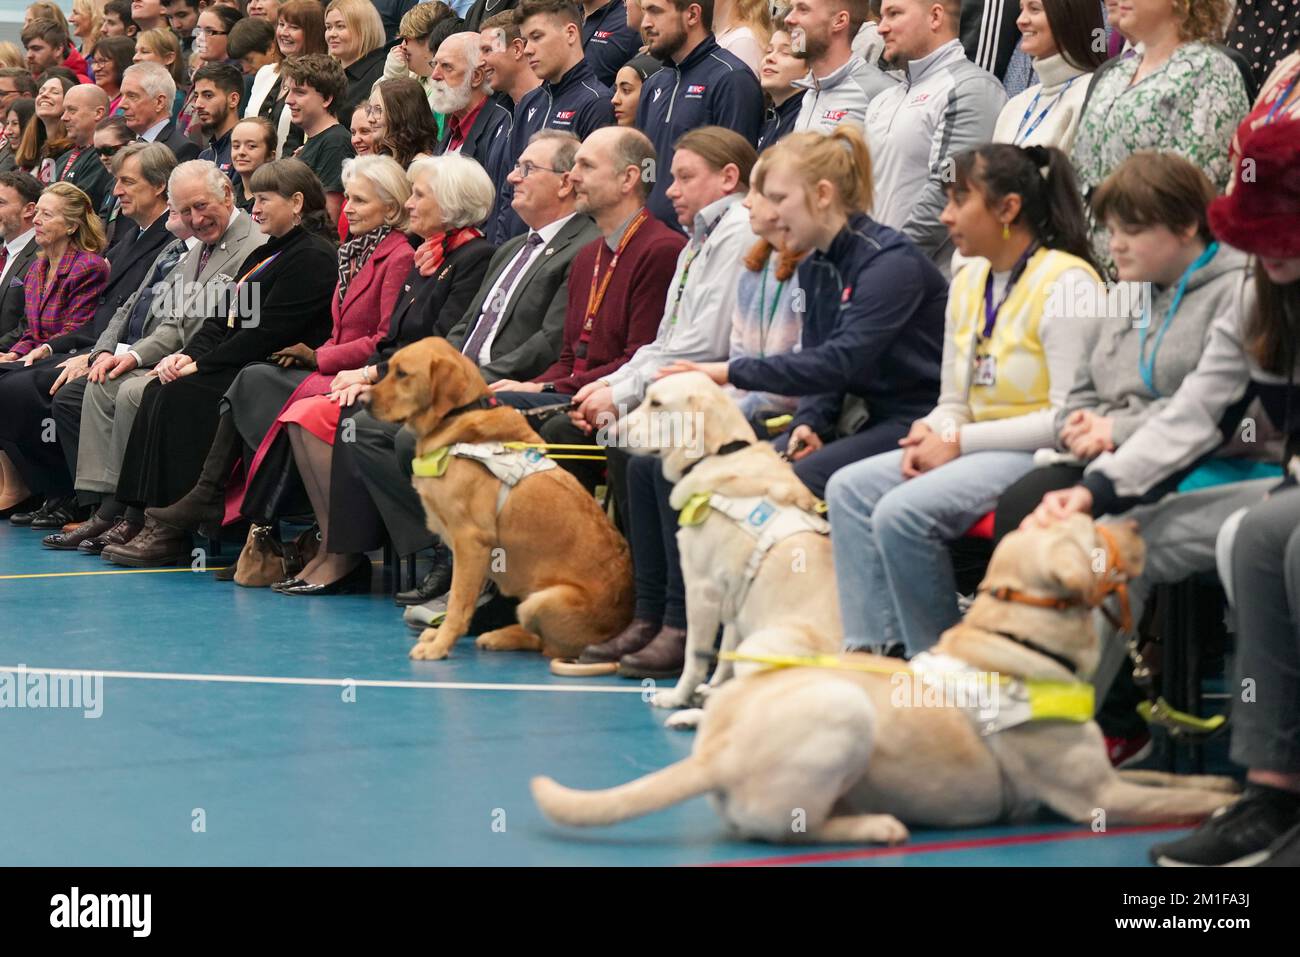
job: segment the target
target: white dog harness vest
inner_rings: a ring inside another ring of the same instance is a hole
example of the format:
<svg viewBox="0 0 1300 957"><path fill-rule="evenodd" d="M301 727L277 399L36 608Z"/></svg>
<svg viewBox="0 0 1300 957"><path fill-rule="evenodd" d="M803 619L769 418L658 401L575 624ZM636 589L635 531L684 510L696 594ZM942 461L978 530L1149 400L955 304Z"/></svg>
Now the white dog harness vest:
<svg viewBox="0 0 1300 957"><path fill-rule="evenodd" d="M492 442L488 443L458 443L437 449L412 459L412 473L418 477L440 478L444 475L452 457L468 459L479 463L501 482L497 495L496 512L500 514L511 489L527 477L556 468L557 464L538 449L512 447L513 443Z"/></svg>
<svg viewBox="0 0 1300 957"><path fill-rule="evenodd" d="M731 497L716 493L698 493L690 498L679 514L679 527L691 527L702 524L712 511L723 515L755 539L743 573L742 584L734 598L724 610L727 620L733 619L743 606L748 591L763 561L772 548L791 536L806 532L829 536L830 528L828 521L820 515L792 505L778 505L763 497Z"/></svg>

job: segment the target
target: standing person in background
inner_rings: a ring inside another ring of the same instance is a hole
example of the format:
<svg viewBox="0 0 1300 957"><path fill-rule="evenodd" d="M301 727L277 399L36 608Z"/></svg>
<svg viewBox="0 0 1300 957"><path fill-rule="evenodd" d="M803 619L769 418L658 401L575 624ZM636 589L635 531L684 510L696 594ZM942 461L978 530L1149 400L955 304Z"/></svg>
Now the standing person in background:
<svg viewBox="0 0 1300 957"><path fill-rule="evenodd" d="M780 21L770 40L759 74L760 84L769 104L757 146L760 153L794 130L805 91L794 84L808 73L805 60L794 55L792 38L785 28L784 21Z"/></svg>
<svg viewBox="0 0 1300 957"><path fill-rule="evenodd" d="M674 229L680 224L666 193L672 184L671 170L675 144L685 133L704 126L718 126L735 131L752 145L757 142L763 119L762 93L755 73L734 55L721 48L711 32L713 0L643 0L642 31L650 45L650 53L667 65L644 85L636 125L648 135L655 146L657 158L656 176L648 204L649 210Z"/></svg>
<svg viewBox="0 0 1300 957"><path fill-rule="evenodd" d="M1254 84L1261 86L1274 70L1279 61L1296 50L1300 42L1300 9L1297 5L1276 0L1235 0L1235 7L1231 25L1227 33L1226 46L1248 58Z"/></svg>
<svg viewBox="0 0 1300 957"><path fill-rule="evenodd" d="M158 63L142 62L133 65L125 71L122 84L122 111L128 127L140 138L147 142L158 142L169 147L180 162L198 157L199 146L186 138L170 118L171 106L175 98L176 87L168 71Z"/></svg>
<svg viewBox="0 0 1300 957"><path fill-rule="evenodd" d="M581 0L583 14L581 37L585 57L598 82L613 88L618 71L636 55L642 44L639 30L629 25L624 0Z"/></svg>
<svg viewBox="0 0 1300 957"><path fill-rule="evenodd" d="M434 52L440 44L434 35L445 36L437 28L446 21L455 19L446 5L436 0L415 5L403 15L397 32L400 41L388 51L383 71L383 79L406 77L419 82L430 99L430 108L436 110L432 104L432 88L430 77L433 70Z"/></svg>
<svg viewBox="0 0 1300 957"><path fill-rule="evenodd" d="M642 89L645 81L663 68L661 62L648 55L638 55L620 68L616 76L611 103L614 110L617 125L625 127L634 127Z"/></svg>
<svg viewBox="0 0 1300 957"><path fill-rule="evenodd" d="M245 79L245 91L240 103L247 103L251 95L253 83L257 73L262 67L275 62L275 33L273 25L259 18L247 17L235 23L227 40L227 51L230 58L237 64Z"/></svg>
<svg viewBox="0 0 1300 957"><path fill-rule="evenodd" d="M75 48L82 56L84 60L89 60L91 53L100 37L100 29L102 22L102 0L73 0L70 22L73 37L76 41Z"/></svg>
<svg viewBox="0 0 1300 957"><path fill-rule="evenodd" d="M476 161L490 173L490 154L494 140L503 126L508 131L512 125L512 113L489 95L491 87L487 81L480 46L480 34L473 32L461 32L450 36L440 44L433 65L431 79L430 100L435 111L445 116L445 130L437 145L436 153L458 152Z"/></svg>
<svg viewBox="0 0 1300 957"><path fill-rule="evenodd" d="M278 12L281 5L280 0L249 0L245 8L246 17L262 19L274 26L278 18Z"/></svg>
<svg viewBox="0 0 1300 957"><path fill-rule="evenodd" d="M254 199L250 186L251 175L261 166L275 159L276 135L274 126L265 117L251 117L238 122L230 132L230 146L231 164L236 176L234 180L234 197L236 207L250 213Z"/></svg>
<svg viewBox="0 0 1300 957"><path fill-rule="evenodd" d="M1096 0L1024 0L1017 24L1023 35L1021 50L1033 58L1034 69L1041 81L1011 99L999 114L992 141L1024 146L1037 144L1054 146L1069 155L1092 75L1105 59L1104 52L1096 49L1095 38L1103 27L1101 9Z"/></svg>
<svg viewBox="0 0 1300 957"><path fill-rule="evenodd" d="M535 132L547 128L564 130L584 139L595 129L615 124L609 89L597 81L591 67L585 59L581 43L581 11L571 0L522 0L512 14L524 43L524 52L532 71L543 82L515 104L508 147L503 155L494 155L488 175L500 174L512 167ZM499 182L496 211L487 233L489 239L499 243L523 232L526 227L511 206L512 185Z"/></svg>
<svg viewBox="0 0 1300 957"><path fill-rule="evenodd" d="M83 84L72 88L65 94L62 122L73 147L55 159L55 180L74 184L87 194L94 210L100 209L112 190L113 178L104 167L93 147L94 134L97 124L105 118L108 99L103 90L95 86Z"/></svg>
<svg viewBox="0 0 1300 957"><path fill-rule="evenodd" d="M757 75L772 29L771 11L767 0L715 0L712 27L716 40L722 48L730 52L747 65Z"/></svg>
<svg viewBox="0 0 1300 957"><path fill-rule="evenodd" d="M402 18L413 8L417 5L417 0L374 0L373 5L379 13L384 32L385 44L392 43L399 35L399 24ZM249 15L261 15L252 13L252 9L255 4L274 4L276 0L250 0L249 7ZM438 0L431 1L437 6ZM427 4L430 0L422 0Z"/></svg>
<svg viewBox="0 0 1300 957"><path fill-rule="evenodd" d="M379 13L369 0L331 0L325 11L324 22L326 43L329 53L343 66L347 81L347 89L336 111L337 115L349 116L356 104L367 99L375 82L382 77L387 53L384 28Z"/></svg>
<svg viewBox="0 0 1300 957"><path fill-rule="evenodd" d="M244 87L242 75L238 69L226 63L211 63L201 67L193 76L193 95L195 103L195 118L208 144L198 157L214 163L232 182L232 186L239 182L239 174L233 167L231 134L239 119L239 110Z"/></svg>
<svg viewBox="0 0 1300 957"><path fill-rule="evenodd" d="M1019 7L1015 0L960 0L960 38L967 57L974 64L993 74L1000 82L1003 78L1020 38L1016 21Z"/></svg>
<svg viewBox="0 0 1300 957"><path fill-rule="evenodd" d="M72 41L73 34L72 27L58 4L50 2L38 2L30 5L26 10L24 28L39 19L54 21L62 31L67 41L62 48L61 59L56 62L72 71L81 82L90 82L87 63L85 58Z"/></svg>
<svg viewBox="0 0 1300 957"><path fill-rule="evenodd" d="M185 105L190 73L182 53L178 37L168 29L160 28L141 32L135 39L135 51L132 59L134 63L147 62L157 63L166 68L176 87L176 93L171 113L173 121L180 116ZM188 128L183 123L181 129Z"/></svg>
<svg viewBox="0 0 1300 957"><path fill-rule="evenodd" d="M307 140L296 154L319 178L326 195L326 208L331 221L337 223L342 210L343 186L341 175L343 161L353 156L349 131L338 123L339 102L347 93L347 80L342 64L328 55L312 54L286 60L281 66L288 87L287 104L294 122L303 130Z"/></svg>
<svg viewBox="0 0 1300 957"><path fill-rule="evenodd" d="M101 37L120 37L133 38L139 30L131 17L131 7L130 0L109 0L104 6L104 18L101 27Z"/></svg>
<svg viewBox="0 0 1300 957"><path fill-rule="evenodd" d="M805 91L794 130L827 133L844 121L864 128L868 107L877 95L898 85L879 69L852 54L852 42L866 16L866 0L796 0L784 20L794 48L807 63L808 75L794 84Z"/></svg>
<svg viewBox="0 0 1300 957"><path fill-rule="evenodd" d="M876 207L872 216L883 224L899 230L927 253L947 276L954 245L939 217L947 202L946 185L951 181L951 164L958 153L990 141L998 117L1006 101L1005 91L993 75L969 61L957 36L960 0L883 0L880 33L885 42L885 58L905 67L904 81L876 97L868 113L866 130L874 164Z"/></svg>
<svg viewBox="0 0 1300 957"><path fill-rule="evenodd" d="M1117 21L1120 29L1140 46L1140 51L1108 68L1094 82L1076 132L1072 158L1085 200L1126 157L1143 148L1176 152L1204 170L1217 190L1223 190L1231 177L1229 150L1233 132L1250 108L1241 74L1225 53L1213 45L1221 40L1228 11L1227 0L1203 0L1189 5L1183 0L1134 0L1120 6ZM1092 224L1095 256L1109 270L1111 265L1103 226Z"/></svg>
<svg viewBox="0 0 1300 957"><path fill-rule="evenodd" d="M541 81L530 67L525 52L525 43L514 20L513 10L506 10L484 21L480 31L480 39L487 79L494 89L494 95L505 98L512 110L530 92L540 86Z"/></svg>
<svg viewBox="0 0 1300 957"><path fill-rule="evenodd" d="M131 16L137 28L141 32L154 29L167 29L165 3L161 0L131 0Z"/></svg>
<svg viewBox="0 0 1300 957"><path fill-rule="evenodd" d="M21 37L26 54L27 65L33 77L37 78L51 67L58 66L75 56L80 62L77 68L70 68L77 82L89 83L85 62L71 47L65 28L50 19L35 19L23 29Z"/></svg>
<svg viewBox="0 0 1300 957"><path fill-rule="evenodd" d="M200 0L167 0L165 7L168 25L180 40L183 51L188 55L193 48L198 18L200 11Z"/></svg>
<svg viewBox="0 0 1300 957"><path fill-rule="evenodd" d="M95 85L103 89L109 98L108 115L120 113L121 99L121 84L123 73L134 61L134 39L126 37L110 37L106 36L101 38L92 50L92 64L95 76Z"/></svg>
<svg viewBox="0 0 1300 957"><path fill-rule="evenodd" d="M254 78L253 88L244 112L246 116L260 115L271 120L277 131L277 157L291 155L303 143L302 129L293 125L285 103L287 88L280 71L281 64L286 57L326 53L322 6L314 0L290 0L279 8L276 24L274 62L263 66Z"/></svg>

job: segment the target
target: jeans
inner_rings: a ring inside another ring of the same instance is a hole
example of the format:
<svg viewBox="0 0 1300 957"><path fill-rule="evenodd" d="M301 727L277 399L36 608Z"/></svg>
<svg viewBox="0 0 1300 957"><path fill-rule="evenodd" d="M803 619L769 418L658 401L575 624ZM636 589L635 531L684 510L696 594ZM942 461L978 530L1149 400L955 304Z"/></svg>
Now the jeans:
<svg viewBox="0 0 1300 957"><path fill-rule="evenodd" d="M900 471L904 450L897 450L843 467L831 477L827 491L838 588L846 645L851 648L901 641L911 655L935 645L942 632L959 621L955 578L947 543L958 538L995 506L1003 491L1034 467L1031 452L989 451L968 454L905 482Z"/></svg>

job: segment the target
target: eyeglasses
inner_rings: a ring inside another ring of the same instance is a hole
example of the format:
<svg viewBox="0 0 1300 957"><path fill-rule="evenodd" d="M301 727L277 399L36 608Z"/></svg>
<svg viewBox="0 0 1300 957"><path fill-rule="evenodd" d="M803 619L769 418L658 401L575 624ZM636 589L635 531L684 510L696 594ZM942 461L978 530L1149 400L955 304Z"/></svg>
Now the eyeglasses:
<svg viewBox="0 0 1300 957"><path fill-rule="evenodd" d="M553 173L558 175L562 175L564 171L557 170L552 168L544 167L526 161L514 165L513 169L522 179L526 179L536 171L544 171Z"/></svg>
<svg viewBox="0 0 1300 957"><path fill-rule="evenodd" d="M196 33L206 36L213 36L218 35L223 36L228 35L229 31L217 30L201 26L194 29Z"/></svg>
<svg viewBox="0 0 1300 957"><path fill-rule="evenodd" d="M94 148L96 153L103 158L110 158L116 155L126 144L121 144L114 146L99 146Z"/></svg>

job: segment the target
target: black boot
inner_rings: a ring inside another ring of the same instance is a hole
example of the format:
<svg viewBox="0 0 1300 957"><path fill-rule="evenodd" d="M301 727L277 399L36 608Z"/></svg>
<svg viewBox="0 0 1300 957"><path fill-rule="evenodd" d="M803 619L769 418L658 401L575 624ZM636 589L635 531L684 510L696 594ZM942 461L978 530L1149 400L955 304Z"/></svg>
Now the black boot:
<svg viewBox="0 0 1300 957"><path fill-rule="evenodd" d="M240 437L229 414L220 417L214 440L194 488L172 506L146 509L145 514L157 523L175 529L190 532L202 531L210 537L220 530L224 517L225 488L230 472L241 453Z"/></svg>

